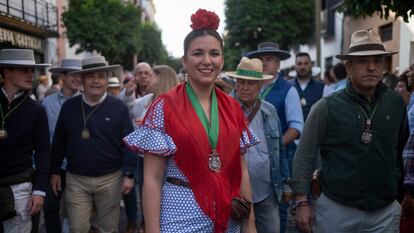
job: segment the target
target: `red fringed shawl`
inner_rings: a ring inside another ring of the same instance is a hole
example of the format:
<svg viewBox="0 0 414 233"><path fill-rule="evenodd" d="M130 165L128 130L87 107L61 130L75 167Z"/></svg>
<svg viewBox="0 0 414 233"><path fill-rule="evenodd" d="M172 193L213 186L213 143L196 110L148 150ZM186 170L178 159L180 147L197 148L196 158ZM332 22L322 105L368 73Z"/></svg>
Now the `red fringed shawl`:
<svg viewBox="0 0 414 233"><path fill-rule="evenodd" d="M162 97L165 101L164 108L165 117L164 117L166 133L171 136L177 147L177 151L174 155L174 159L177 165L189 181L196 200L203 212L211 218L214 223L214 233L220 233L225 232L230 216L230 204L232 197L239 195L241 182L241 169L240 140L243 130L247 128L243 113L238 103L226 94L216 88L216 92L219 112L219 134L217 148L221 162L221 171L217 173L210 170L208 166L208 161L211 150L207 134L203 126L191 104L187 96L184 85L180 85Z"/></svg>

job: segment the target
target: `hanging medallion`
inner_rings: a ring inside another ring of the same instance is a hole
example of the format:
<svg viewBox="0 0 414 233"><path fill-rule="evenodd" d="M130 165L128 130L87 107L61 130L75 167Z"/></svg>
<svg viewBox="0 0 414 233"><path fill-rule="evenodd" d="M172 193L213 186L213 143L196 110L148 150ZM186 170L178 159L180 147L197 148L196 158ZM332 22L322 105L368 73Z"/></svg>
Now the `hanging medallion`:
<svg viewBox="0 0 414 233"><path fill-rule="evenodd" d="M7 137L7 131L4 129L0 129L0 140L8 138Z"/></svg>
<svg viewBox="0 0 414 233"><path fill-rule="evenodd" d="M362 134L361 139L364 144L368 144L372 142L373 138L373 136L372 131L368 129L364 129L363 133Z"/></svg>
<svg viewBox="0 0 414 233"><path fill-rule="evenodd" d="M307 104L307 102L305 98L303 96L300 101L302 106L306 106Z"/></svg>
<svg viewBox="0 0 414 233"><path fill-rule="evenodd" d="M82 139L86 140L90 138L90 134L88 130L88 128L87 130L86 128L82 130L81 137Z"/></svg>
<svg viewBox="0 0 414 233"><path fill-rule="evenodd" d="M213 150L211 154L209 156L209 160L208 165L209 163L209 169L215 172L219 172L221 167L221 162L219 156L219 155L216 150Z"/></svg>
<svg viewBox="0 0 414 233"><path fill-rule="evenodd" d="M365 125L365 129L364 127L363 132L361 138L361 139L364 144L368 144L372 142L373 138L373 134L371 128L371 120L369 119L367 119Z"/></svg>

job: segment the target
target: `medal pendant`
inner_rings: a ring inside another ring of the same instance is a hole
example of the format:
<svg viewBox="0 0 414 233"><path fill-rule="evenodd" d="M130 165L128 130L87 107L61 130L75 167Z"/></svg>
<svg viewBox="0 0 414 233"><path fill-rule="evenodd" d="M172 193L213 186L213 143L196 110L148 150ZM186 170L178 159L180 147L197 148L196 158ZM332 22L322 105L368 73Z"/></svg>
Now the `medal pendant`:
<svg viewBox="0 0 414 233"><path fill-rule="evenodd" d="M307 104L306 100L303 96L303 99L302 97L300 101L302 106L306 106Z"/></svg>
<svg viewBox="0 0 414 233"><path fill-rule="evenodd" d="M81 134L81 138L85 140L89 139L90 138L90 134L88 130L89 129L83 129Z"/></svg>
<svg viewBox="0 0 414 233"><path fill-rule="evenodd" d="M219 172L221 167L221 162L219 156L219 155L216 150L213 150L211 154L209 155L209 159L208 166L209 164L209 169L215 172Z"/></svg>
<svg viewBox="0 0 414 233"><path fill-rule="evenodd" d="M372 142L373 136L372 131L370 130L365 129L363 133L362 134L361 139L364 144L368 144Z"/></svg>
<svg viewBox="0 0 414 233"><path fill-rule="evenodd" d="M7 131L4 129L0 129L0 140L8 138L7 137Z"/></svg>

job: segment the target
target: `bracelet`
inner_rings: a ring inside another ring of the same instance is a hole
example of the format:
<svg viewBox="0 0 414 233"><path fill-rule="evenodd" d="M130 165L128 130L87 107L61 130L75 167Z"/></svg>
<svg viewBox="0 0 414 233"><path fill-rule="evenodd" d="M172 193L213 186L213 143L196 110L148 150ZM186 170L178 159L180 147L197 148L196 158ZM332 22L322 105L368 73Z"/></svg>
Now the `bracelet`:
<svg viewBox="0 0 414 233"><path fill-rule="evenodd" d="M296 206L296 208L299 207L309 206L309 202L306 200L302 201L296 202L295 208Z"/></svg>

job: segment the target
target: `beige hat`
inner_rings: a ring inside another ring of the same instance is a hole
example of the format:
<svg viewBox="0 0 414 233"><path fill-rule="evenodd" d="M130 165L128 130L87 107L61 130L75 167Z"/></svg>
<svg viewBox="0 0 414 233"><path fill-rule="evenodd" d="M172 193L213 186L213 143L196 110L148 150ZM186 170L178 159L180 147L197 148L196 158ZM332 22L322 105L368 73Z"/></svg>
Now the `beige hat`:
<svg viewBox="0 0 414 233"><path fill-rule="evenodd" d="M70 72L72 74L81 74L94 72L107 71L116 71L121 69L121 65L108 65L107 61L106 61L105 57L101 56L90 56L92 57L88 57L81 60L82 70Z"/></svg>
<svg viewBox="0 0 414 233"><path fill-rule="evenodd" d="M353 33L351 37L351 41L349 49L348 54L344 54L336 55L335 57L342 60L346 60L351 57L358 56L375 56L373 55L388 56L399 52L386 51L385 47L380 38L379 34L371 29L367 30L360 30Z"/></svg>
<svg viewBox="0 0 414 233"><path fill-rule="evenodd" d="M118 78L116 77L110 77L108 80L108 87L120 87L120 83Z"/></svg>
<svg viewBox="0 0 414 233"><path fill-rule="evenodd" d="M260 59L254 58L250 59L246 57L243 57L237 67L237 70L234 72L225 72L226 75L236 78L244 79L249 80L265 80L270 79L274 76L270 75L264 75L263 72L263 67L262 63Z"/></svg>

